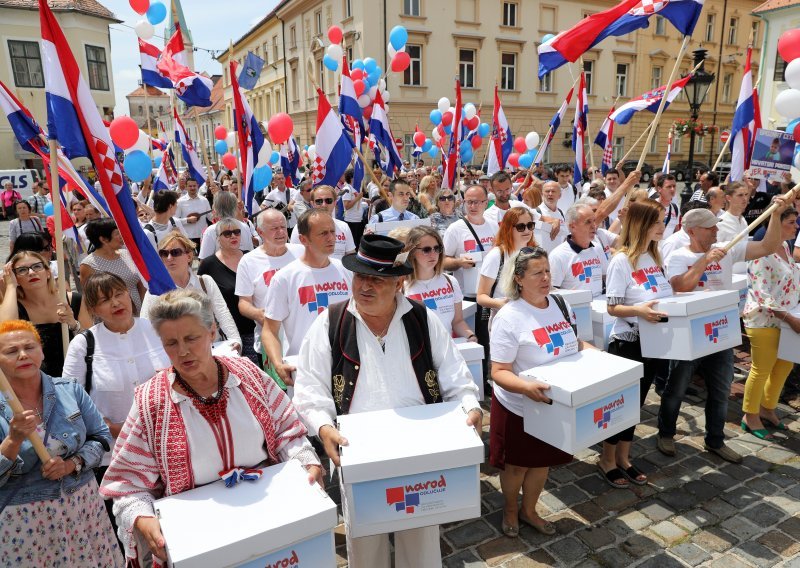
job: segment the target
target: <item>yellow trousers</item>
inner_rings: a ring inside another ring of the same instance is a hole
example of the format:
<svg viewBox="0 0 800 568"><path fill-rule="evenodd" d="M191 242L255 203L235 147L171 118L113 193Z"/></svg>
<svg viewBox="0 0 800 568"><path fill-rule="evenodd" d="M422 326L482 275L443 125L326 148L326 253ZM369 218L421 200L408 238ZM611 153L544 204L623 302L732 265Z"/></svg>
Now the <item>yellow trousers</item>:
<svg viewBox="0 0 800 568"><path fill-rule="evenodd" d="M751 347L751 369L746 381L744 396L742 407L745 413L754 414L759 413L761 407L771 410L777 407L779 397L787 378L793 367L793 362L778 359L777 354L781 330L777 328L745 328Z"/></svg>

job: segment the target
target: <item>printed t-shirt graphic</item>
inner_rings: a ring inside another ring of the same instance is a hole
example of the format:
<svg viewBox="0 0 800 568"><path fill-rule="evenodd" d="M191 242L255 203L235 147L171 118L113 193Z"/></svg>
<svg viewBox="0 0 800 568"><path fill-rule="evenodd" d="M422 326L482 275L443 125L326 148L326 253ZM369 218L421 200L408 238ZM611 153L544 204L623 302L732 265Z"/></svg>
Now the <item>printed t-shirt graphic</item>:
<svg viewBox="0 0 800 568"><path fill-rule="evenodd" d="M416 300L422 303L428 308L434 311L448 332L452 332L452 323L455 311L455 303L461 303L463 299L462 291L455 278L442 274L426 281L417 280L410 286L406 287L406 296L410 299Z"/></svg>

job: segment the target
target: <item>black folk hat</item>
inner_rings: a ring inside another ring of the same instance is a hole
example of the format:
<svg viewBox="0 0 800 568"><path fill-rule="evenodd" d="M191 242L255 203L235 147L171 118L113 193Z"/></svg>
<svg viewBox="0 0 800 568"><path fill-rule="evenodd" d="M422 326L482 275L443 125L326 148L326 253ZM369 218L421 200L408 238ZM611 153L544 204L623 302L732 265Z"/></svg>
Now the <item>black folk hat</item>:
<svg viewBox="0 0 800 568"><path fill-rule="evenodd" d="M378 235L363 235L357 252L346 255L341 259L344 267L356 273L381 277L396 277L408 275L414 271L407 259L407 253L402 253L403 243L390 237Z"/></svg>

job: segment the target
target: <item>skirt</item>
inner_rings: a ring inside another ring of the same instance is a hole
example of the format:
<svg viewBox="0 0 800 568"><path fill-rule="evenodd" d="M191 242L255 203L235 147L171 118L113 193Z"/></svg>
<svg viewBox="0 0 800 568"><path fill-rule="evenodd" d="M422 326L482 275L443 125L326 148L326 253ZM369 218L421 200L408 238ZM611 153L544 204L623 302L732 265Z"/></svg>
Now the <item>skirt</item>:
<svg viewBox="0 0 800 568"><path fill-rule="evenodd" d="M489 461L492 466L504 470L506 464L527 468L549 467L568 463L573 460L573 456L524 432L523 423L523 418L506 409L494 396L491 403L490 426L490 450Z"/></svg>
<svg viewBox="0 0 800 568"><path fill-rule="evenodd" d="M70 567L121 567L125 565L123 557L112 528L96 482L93 478L73 494L53 499L6 507L0 514L0 566L9 568Z"/></svg>

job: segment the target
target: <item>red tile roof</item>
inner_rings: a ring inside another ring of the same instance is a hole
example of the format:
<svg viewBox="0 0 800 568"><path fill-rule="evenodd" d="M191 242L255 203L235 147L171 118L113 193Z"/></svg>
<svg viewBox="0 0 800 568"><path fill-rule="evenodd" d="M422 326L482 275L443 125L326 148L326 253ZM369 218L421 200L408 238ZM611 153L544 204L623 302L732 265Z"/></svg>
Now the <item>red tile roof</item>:
<svg viewBox="0 0 800 568"><path fill-rule="evenodd" d="M753 13L756 14L793 6L800 6L800 0L768 0L753 10Z"/></svg>
<svg viewBox="0 0 800 568"><path fill-rule="evenodd" d="M157 88L147 85L147 96L165 97L169 95L162 91ZM125 97L138 96L144 96L144 86L139 86Z"/></svg>
<svg viewBox="0 0 800 568"><path fill-rule="evenodd" d="M119 21L113 13L99 2L95 0L48 0L49 6L55 11L74 11L115 21ZM34 10L38 10L38 0L0 0L0 8L13 8Z"/></svg>

